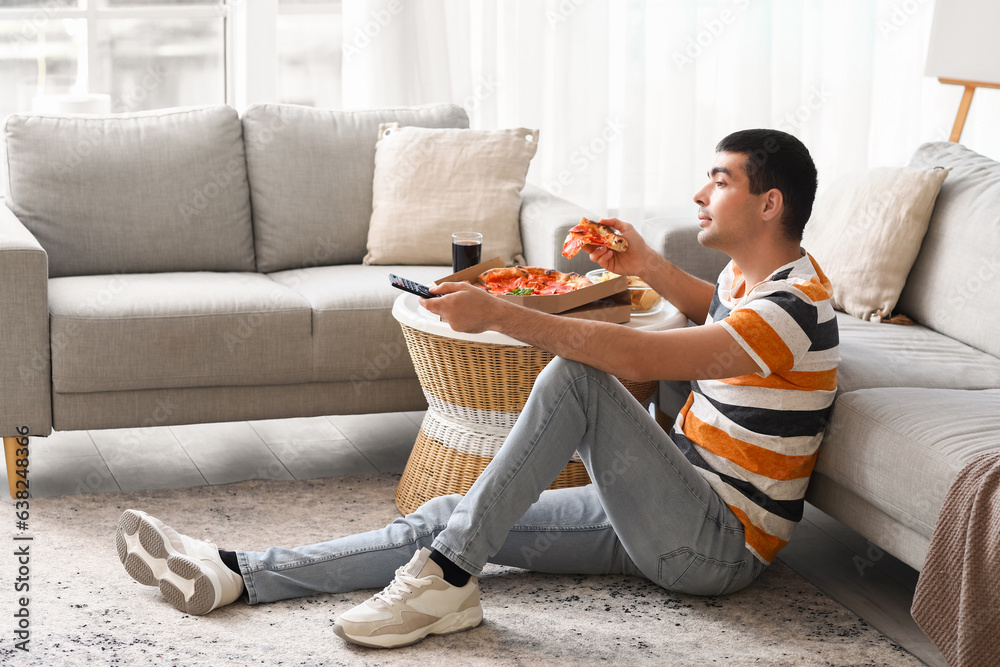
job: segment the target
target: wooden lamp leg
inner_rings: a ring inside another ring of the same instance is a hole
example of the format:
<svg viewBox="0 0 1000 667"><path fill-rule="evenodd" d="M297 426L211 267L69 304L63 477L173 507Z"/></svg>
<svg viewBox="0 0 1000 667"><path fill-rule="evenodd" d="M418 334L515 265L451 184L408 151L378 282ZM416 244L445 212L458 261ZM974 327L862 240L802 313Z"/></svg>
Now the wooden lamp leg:
<svg viewBox="0 0 1000 667"><path fill-rule="evenodd" d="M966 86L964 92L950 137L949 142L959 143L962 132L971 104L976 86Z"/></svg>
<svg viewBox="0 0 1000 667"><path fill-rule="evenodd" d="M11 498L18 498L18 492L21 492L22 499L27 498L28 482L27 476L28 446L28 437L3 437L7 474ZM17 465L21 463L26 465Z"/></svg>
<svg viewBox="0 0 1000 667"><path fill-rule="evenodd" d="M1000 83L987 82L939 77L939 81L944 84L963 86L964 92L950 137L950 141L957 143L960 139L962 132L972 101L975 90L978 87L1000 89Z"/></svg>

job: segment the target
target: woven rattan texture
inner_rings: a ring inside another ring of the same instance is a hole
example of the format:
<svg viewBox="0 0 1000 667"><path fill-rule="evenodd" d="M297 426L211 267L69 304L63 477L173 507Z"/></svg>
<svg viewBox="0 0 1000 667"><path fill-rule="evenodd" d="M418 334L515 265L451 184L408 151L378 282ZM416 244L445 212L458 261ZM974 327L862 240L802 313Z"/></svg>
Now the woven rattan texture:
<svg viewBox="0 0 1000 667"><path fill-rule="evenodd" d="M554 355L530 346L488 344L435 335L401 324L406 342L429 407L396 493L396 506L406 515L431 498L452 493L464 494L496 454L525 403L537 376ZM581 461L573 459L549 488L562 488L587 484L591 481ZM622 380L623 384L644 406L648 406L656 390L657 382L634 382Z"/></svg>
<svg viewBox="0 0 1000 667"><path fill-rule="evenodd" d="M464 495L493 458L483 457L454 450L428 437L421 429L395 494L396 507L404 515L412 512L429 500L438 496L456 493ZM581 461L574 460L569 462L557 478L550 484L549 489L564 488L587 485L591 481Z"/></svg>
<svg viewBox="0 0 1000 667"><path fill-rule="evenodd" d="M511 346L473 342L439 336L401 325L414 366L423 390L449 403L470 408L507 412L518 412L522 409L536 377L553 356L535 347Z"/></svg>
<svg viewBox="0 0 1000 667"><path fill-rule="evenodd" d="M429 392L425 391L424 395L428 405L428 413L432 413L437 418L447 421L453 421L486 434L499 434L502 440L513 427L520 414L519 412L505 412L472 408L446 402Z"/></svg>
<svg viewBox="0 0 1000 667"><path fill-rule="evenodd" d="M458 422L445 418L429 409L420 427L426 436L442 445L464 453L492 459L497 453L506 439L510 429L484 429L479 424L466 422Z"/></svg>
<svg viewBox="0 0 1000 667"><path fill-rule="evenodd" d="M552 354L531 346L512 346L481 343L439 336L401 325L407 346L423 390L450 404L482 410L509 412L521 412L537 376L548 362L553 358ZM621 379L623 384L644 406L648 406L656 390L657 382L636 382Z"/></svg>

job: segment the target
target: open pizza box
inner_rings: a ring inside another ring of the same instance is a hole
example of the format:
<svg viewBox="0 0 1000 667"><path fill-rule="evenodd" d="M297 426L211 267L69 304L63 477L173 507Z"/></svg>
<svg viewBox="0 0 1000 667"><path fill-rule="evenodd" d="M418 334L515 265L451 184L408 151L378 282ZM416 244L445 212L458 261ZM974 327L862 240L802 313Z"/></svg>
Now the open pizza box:
<svg viewBox="0 0 1000 667"><path fill-rule="evenodd" d="M539 311L562 316L616 323L624 323L630 321L631 305L627 279L622 275L604 282L596 283L564 294L552 295L528 295L524 296L502 295L496 297ZM491 259L435 281L436 283L467 281L476 284L478 275L489 269L504 267L504 263L498 256Z"/></svg>

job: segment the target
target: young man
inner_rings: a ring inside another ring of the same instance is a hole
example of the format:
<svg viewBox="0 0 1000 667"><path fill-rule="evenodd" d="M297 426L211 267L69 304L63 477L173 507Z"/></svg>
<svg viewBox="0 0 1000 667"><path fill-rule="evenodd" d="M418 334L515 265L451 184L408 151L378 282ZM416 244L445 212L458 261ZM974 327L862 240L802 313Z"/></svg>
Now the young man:
<svg viewBox="0 0 1000 667"><path fill-rule="evenodd" d="M796 138L776 130L747 130L721 140L707 183L696 195L701 244L724 251L733 259L714 286L683 272L652 251L629 223L604 219L629 241L625 253L590 246L591 259L615 273L639 275L700 326L656 333L544 314L507 303L465 284L446 283L433 289L444 297L423 302L459 332L500 331L558 355L540 375L526 405L503 447L466 496L439 497L382 529L295 549L272 548L262 553L218 551L214 545L184 537L155 518L134 510L124 512L115 539L127 572L142 584L157 585L171 604L188 613L203 614L244 594L250 604L326 592L389 586L336 620L334 632L348 641L368 646L394 647L479 625L482 617L477 576L488 561L552 573L624 573L644 576L668 589L694 594L723 595L751 584L786 543L802 513L803 498L836 389L838 335L826 277L799 245L816 190L816 170L806 148ZM668 436L614 377L691 380L693 390ZM594 483L585 487L544 491L574 453L578 451ZM544 549L537 544L539 530L548 538Z"/></svg>

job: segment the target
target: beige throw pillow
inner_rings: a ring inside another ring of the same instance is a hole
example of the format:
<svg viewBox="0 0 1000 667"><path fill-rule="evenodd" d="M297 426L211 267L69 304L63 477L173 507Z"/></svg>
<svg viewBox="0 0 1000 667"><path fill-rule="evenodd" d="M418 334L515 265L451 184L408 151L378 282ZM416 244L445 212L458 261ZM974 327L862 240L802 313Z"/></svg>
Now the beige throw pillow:
<svg viewBox="0 0 1000 667"><path fill-rule="evenodd" d="M459 231L477 231L483 234L482 259L500 256L506 264L523 261L519 224L521 195L530 161L537 149L538 131L523 128L488 131L465 129L434 129L389 123L381 125L376 149L372 213L364 264L451 265L451 233Z"/></svg>
<svg viewBox="0 0 1000 667"><path fill-rule="evenodd" d="M906 168L876 168L864 173L845 176L832 184L828 191L817 201L810 219L804 230L803 246L817 261L832 283L834 307L862 319L880 321L890 317L921 246L940 187L950 170L940 168L929 170Z"/></svg>

